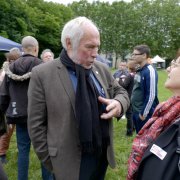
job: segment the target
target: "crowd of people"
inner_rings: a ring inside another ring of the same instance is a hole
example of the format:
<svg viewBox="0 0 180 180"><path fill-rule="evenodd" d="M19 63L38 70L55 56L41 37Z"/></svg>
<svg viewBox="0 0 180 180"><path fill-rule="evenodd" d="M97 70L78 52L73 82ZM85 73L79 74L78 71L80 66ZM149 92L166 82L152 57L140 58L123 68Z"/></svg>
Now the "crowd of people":
<svg viewBox="0 0 180 180"><path fill-rule="evenodd" d="M8 132L3 135L0 140L1 144L2 152L1 157L2 163L6 163L6 152L9 145L10 138L12 134L15 124L16 126L16 136L18 151L18 179L24 180L28 179L28 175L29 157L31 141L29 137L27 126L27 107L28 103L27 94L31 72L32 68L37 65L41 64L43 61L37 58L39 49L38 41L33 37L27 36L22 39L23 55L19 49L15 48L11 49L10 52L6 54L7 61L4 63L3 68L4 76L1 84L0 103L0 110L5 114L8 127ZM52 174L46 170L42 164L42 175L43 179L51 179Z"/></svg>
<svg viewBox="0 0 180 180"><path fill-rule="evenodd" d="M61 34L61 42L63 48L58 58L54 60L54 53L49 49L44 49L38 59L39 45L37 39L31 36L26 36L21 40L22 52L17 48L11 49L6 55L6 61L3 66L0 78L1 83L0 88L0 117L6 116L0 120L1 121L7 120L8 131L0 138L0 179L7 180L8 178L3 169L2 163L7 163L6 154L13 131L16 129L16 137L18 153L18 158L17 162L18 170L18 180L28 180L29 156L31 144L41 163L42 180L60 180L64 179L73 180L104 180L108 166L115 168L115 160L113 144L113 118L115 117L119 120L124 114L127 120L126 135L131 137L135 129L137 134L132 145L132 151L128 161L128 170L127 180L140 179L148 179L148 173L144 173L138 169L141 165L141 160L146 150L153 141L157 139L160 134L171 125L176 122L180 115L180 83L178 77L180 74L180 60L178 56L174 60L167 70L169 75L164 87L172 91L174 96L165 102L159 104L158 97L158 75L156 70L149 61L150 55L150 48L146 45L137 45L133 49L131 58L127 61L121 61L119 65L119 69L112 75L109 70L107 62L103 61L98 52L100 45L100 34L96 25L89 19L85 17L77 17L67 22L64 27ZM143 169L143 172L149 171L147 169Z"/></svg>

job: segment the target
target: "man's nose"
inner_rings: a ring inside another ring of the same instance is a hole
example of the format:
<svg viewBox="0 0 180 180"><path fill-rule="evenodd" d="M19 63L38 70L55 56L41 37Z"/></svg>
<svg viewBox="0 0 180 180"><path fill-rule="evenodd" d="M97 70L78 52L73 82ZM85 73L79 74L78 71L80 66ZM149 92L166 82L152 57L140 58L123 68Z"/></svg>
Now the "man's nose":
<svg viewBox="0 0 180 180"><path fill-rule="evenodd" d="M92 52L92 57L96 58L98 54L98 48L94 48Z"/></svg>

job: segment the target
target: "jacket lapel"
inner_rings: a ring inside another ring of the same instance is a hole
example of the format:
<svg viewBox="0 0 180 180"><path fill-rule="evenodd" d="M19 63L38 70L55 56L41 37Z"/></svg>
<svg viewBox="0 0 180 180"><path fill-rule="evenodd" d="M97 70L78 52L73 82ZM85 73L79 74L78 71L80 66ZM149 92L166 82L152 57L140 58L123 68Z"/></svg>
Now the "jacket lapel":
<svg viewBox="0 0 180 180"><path fill-rule="evenodd" d="M56 61L56 65L58 69L58 74L61 82L70 100L71 104L73 108L74 113L75 115L75 94L74 90L69 74L67 70L63 65L60 60L60 58L59 58L54 61Z"/></svg>
<svg viewBox="0 0 180 180"><path fill-rule="evenodd" d="M67 70L63 65L60 60L60 58L59 58L55 60L56 65L59 70L58 71L59 77L68 96L70 100L71 104L73 108L74 113L75 115L75 94L73 86ZM105 94L108 99L109 96L107 90L107 88L105 86L98 70L94 65L92 69L94 75L97 79L101 85L104 90Z"/></svg>
<svg viewBox="0 0 180 180"><path fill-rule="evenodd" d="M108 97L110 97L108 95L107 88L106 88L104 83L103 82L103 81L99 72L95 66L93 66L92 70L94 75L97 79L101 85L105 93L105 96Z"/></svg>

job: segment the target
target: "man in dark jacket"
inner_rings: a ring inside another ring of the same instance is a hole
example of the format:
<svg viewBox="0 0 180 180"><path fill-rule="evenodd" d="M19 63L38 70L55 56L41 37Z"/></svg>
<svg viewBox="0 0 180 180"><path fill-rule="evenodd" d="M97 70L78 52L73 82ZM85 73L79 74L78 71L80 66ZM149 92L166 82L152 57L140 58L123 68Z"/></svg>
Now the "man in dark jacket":
<svg viewBox="0 0 180 180"><path fill-rule="evenodd" d="M116 71L113 76L118 82L128 93L129 98L131 97L132 89L133 89L134 79L133 75L131 75L128 71L127 67L127 63L122 61L123 62L120 62L119 66L119 70ZM133 134L133 123L132 114L132 110L131 103L126 113L125 114L127 120L126 129L127 129L126 134L128 136L132 136Z"/></svg>
<svg viewBox="0 0 180 180"><path fill-rule="evenodd" d="M42 61L37 58L39 49L38 42L33 36L27 36L22 39L22 46L24 53L21 57L11 64L6 71L6 74L1 86L0 93L0 108L6 115L8 125L9 124L16 124L16 132L18 152L18 180L27 180L28 178L29 155L31 142L29 136L27 128L27 109L28 101L27 94L31 72L32 68L42 63Z"/></svg>

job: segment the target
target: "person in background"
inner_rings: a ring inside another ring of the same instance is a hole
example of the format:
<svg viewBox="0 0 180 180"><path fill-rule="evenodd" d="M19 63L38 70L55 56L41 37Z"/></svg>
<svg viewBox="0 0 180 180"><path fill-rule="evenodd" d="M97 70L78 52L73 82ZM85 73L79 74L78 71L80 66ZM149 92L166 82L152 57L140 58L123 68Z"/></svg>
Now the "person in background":
<svg viewBox="0 0 180 180"><path fill-rule="evenodd" d="M50 49L46 49L42 51L41 56L40 56L43 61L43 62L47 62L50 61L54 59L54 54Z"/></svg>
<svg viewBox="0 0 180 180"><path fill-rule="evenodd" d="M3 64L1 71L0 78L0 84L1 84L3 80L5 75L5 71L3 67L5 66L5 68L9 66L10 63L19 58L22 54L20 50L21 49L14 47L16 48L9 49L11 50L7 53L5 53L6 60Z"/></svg>
<svg viewBox="0 0 180 180"><path fill-rule="evenodd" d="M95 60L100 44L100 35L97 27L91 20L85 17L78 17L66 23L62 31L61 37L61 41L63 48L58 59L34 68L32 72L28 93L29 100L28 103L28 127L33 146L37 155L47 168L53 172L57 180L65 179L72 180L85 180L94 179L103 180L105 176L108 164L112 167L116 166L113 152L112 125L112 117L121 117L126 111L129 105L129 100L127 92L119 85L117 81L113 78L106 65Z"/></svg>
<svg viewBox="0 0 180 180"><path fill-rule="evenodd" d="M120 80L118 79L122 76L124 76L128 75L127 64L125 61L121 61L119 64L118 69L113 75L114 78L118 81Z"/></svg>
<svg viewBox="0 0 180 180"><path fill-rule="evenodd" d="M43 62L45 63L53 60L54 58L54 54L50 49L46 49L44 50L43 50L40 56ZM42 163L41 162L42 174L43 180L46 180L46 177L50 176L48 175L49 173L46 169ZM47 176L46 174L47 172Z"/></svg>
<svg viewBox="0 0 180 180"><path fill-rule="evenodd" d="M23 55L15 61L11 63L5 76L0 88L0 110L5 113L6 118L8 124L16 124L16 136L18 152L18 180L27 180L28 178L29 159L29 155L31 143L27 127L27 109L28 101L27 94L32 68L42 63L42 60L37 58L39 50L39 46L38 42L33 36L27 36L22 39L22 43ZM48 171L49 175L47 178L53 176Z"/></svg>
<svg viewBox="0 0 180 180"><path fill-rule="evenodd" d="M127 63L128 71L133 77L134 77L137 71L140 67L140 65L136 63L136 62L131 59L129 59Z"/></svg>
<svg viewBox="0 0 180 180"><path fill-rule="evenodd" d="M176 77L180 77L180 57L176 58L172 61L170 66L167 69L168 75L167 79L165 83L165 88L169 89L173 94L168 100L159 104L156 108L152 116L146 123L139 132L133 141L132 147L132 151L129 158L128 163L128 171L127 180L132 180L137 179L135 180L143 179L141 180L152 179L157 179L157 174L162 172L160 167L164 165L163 160L164 160L166 165L166 159L163 158L164 155L166 155L165 151L160 147L154 144L156 147L152 149L150 153L156 154L156 158L161 157L161 166L157 168L152 168L153 164L151 162L149 165L143 166L139 169L140 163L144 163L148 162L149 157L142 159L143 156L148 147L148 146L152 144L154 140L156 140L158 136L177 120L180 116L180 80ZM173 165L176 166L178 175L175 175L176 179L180 175L178 165ZM175 179L168 176L164 176L168 179ZM172 166L168 169L171 171ZM166 143L169 144L169 142ZM151 174L151 176L148 175Z"/></svg>
<svg viewBox="0 0 180 180"><path fill-rule="evenodd" d="M136 63L140 65L140 67L137 71L134 78L134 84L132 93L131 97L131 101L133 112L133 120L136 131L138 133L143 126L148 120L152 115L158 103L159 103L158 98L158 86L157 88L158 80L158 76L157 72L152 65L147 62L147 58L149 58L150 54L150 48L146 45L139 45L135 47L134 48L132 55L132 60L136 62Z"/></svg>
<svg viewBox="0 0 180 180"><path fill-rule="evenodd" d="M131 96L131 95L133 87L134 78L128 71L127 67L127 63L122 61L123 62L120 62L119 66L119 70L115 72L114 77L118 82L128 93L129 99ZM131 103L126 113L125 114L127 120L126 131L126 135L128 136L132 136L133 134L133 125L132 114L132 110Z"/></svg>
<svg viewBox="0 0 180 180"><path fill-rule="evenodd" d="M98 54L96 58L96 60L105 64L109 67L109 63L107 62L110 61L102 57Z"/></svg>
<svg viewBox="0 0 180 180"><path fill-rule="evenodd" d="M6 158L6 154L9 147L11 137L13 133L15 126L14 124L9 124L8 126L7 133L6 133L0 137L0 159L2 163L3 164L7 162ZM1 71L0 79L0 83L2 83L2 82L6 73L7 75L9 71L9 66L10 64L21 56L21 50L20 52L19 48L11 48L9 52L5 54L6 58L6 60L3 64L2 73Z"/></svg>
<svg viewBox="0 0 180 180"><path fill-rule="evenodd" d="M148 65L149 64L152 64L152 59L149 57L147 60Z"/></svg>

